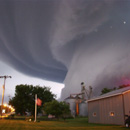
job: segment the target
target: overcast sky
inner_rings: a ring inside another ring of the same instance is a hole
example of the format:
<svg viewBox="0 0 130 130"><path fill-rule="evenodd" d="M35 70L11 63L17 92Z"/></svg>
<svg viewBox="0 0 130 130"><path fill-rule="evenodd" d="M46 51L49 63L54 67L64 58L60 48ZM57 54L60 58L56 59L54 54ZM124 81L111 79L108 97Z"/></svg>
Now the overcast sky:
<svg viewBox="0 0 130 130"><path fill-rule="evenodd" d="M44 80L61 83L65 83L65 87L62 92L62 98L64 98L73 92L78 92L80 89L80 82L84 81L87 86L91 85L95 88L100 91L101 86L112 86L121 84L125 82L129 83L130 73L129 75L130 56L129 52L130 46L130 36L129 38L130 30L130 0L0 0L0 68L0 75L11 75L13 79L8 79L6 83L13 82L7 85L6 92L6 97L10 92L11 96L14 92L15 84L36 84L44 85L46 81ZM60 85L60 86L54 89L56 94L57 92L59 96L64 85L62 84L55 85L51 84L53 87ZM0 85L2 85L2 78L0 81Z"/></svg>

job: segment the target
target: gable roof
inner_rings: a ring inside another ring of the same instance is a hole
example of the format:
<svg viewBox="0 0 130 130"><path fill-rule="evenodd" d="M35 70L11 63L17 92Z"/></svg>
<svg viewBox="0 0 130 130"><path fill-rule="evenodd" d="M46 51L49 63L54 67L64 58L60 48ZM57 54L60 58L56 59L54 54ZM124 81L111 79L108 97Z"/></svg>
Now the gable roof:
<svg viewBox="0 0 130 130"><path fill-rule="evenodd" d="M107 93L100 96L95 97L89 100L88 101L88 102L91 101L97 100L110 97L114 96L121 95L129 91L130 91L130 86L128 87L127 87L120 89L115 90Z"/></svg>

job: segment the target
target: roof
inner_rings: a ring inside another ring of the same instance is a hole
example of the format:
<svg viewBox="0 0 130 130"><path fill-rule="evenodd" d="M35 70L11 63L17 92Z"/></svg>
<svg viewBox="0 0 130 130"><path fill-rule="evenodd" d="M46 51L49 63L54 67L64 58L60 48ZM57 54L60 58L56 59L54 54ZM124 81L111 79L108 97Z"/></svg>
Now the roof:
<svg viewBox="0 0 130 130"><path fill-rule="evenodd" d="M130 91L130 86L128 87L127 87L120 89L115 90L102 95L97 97L91 98L93 99L88 100L88 102L91 101L93 101L101 99L110 97L114 96L121 95L129 91Z"/></svg>
<svg viewBox="0 0 130 130"><path fill-rule="evenodd" d="M78 96L73 97L75 96L70 96L68 97L63 100L72 99L82 99Z"/></svg>

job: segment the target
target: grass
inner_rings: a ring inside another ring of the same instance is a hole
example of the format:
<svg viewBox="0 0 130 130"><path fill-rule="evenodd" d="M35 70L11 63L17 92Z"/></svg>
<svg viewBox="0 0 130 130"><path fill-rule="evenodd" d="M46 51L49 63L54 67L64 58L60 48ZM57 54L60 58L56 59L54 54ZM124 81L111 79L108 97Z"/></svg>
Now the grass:
<svg viewBox="0 0 130 130"><path fill-rule="evenodd" d="M46 121L34 122L30 122L23 120L19 120L1 119L0 122L0 130L124 130L128 129L123 126L108 125L96 124L92 124L88 123L88 122L87 118L76 118L74 119L69 119L65 121L62 120L58 121Z"/></svg>

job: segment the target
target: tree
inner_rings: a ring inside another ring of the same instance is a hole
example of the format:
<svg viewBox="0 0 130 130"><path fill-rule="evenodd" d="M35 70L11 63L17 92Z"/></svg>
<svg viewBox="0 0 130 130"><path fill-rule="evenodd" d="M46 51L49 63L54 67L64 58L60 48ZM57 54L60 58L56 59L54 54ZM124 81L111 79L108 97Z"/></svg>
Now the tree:
<svg viewBox="0 0 130 130"><path fill-rule="evenodd" d="M104 88L102 89L101 94L102 95L112 91L116 90L116 87L112 88L114 89Z"/></svg>
<svg viewBox="0 0 130 130"><path fill-rule="evenodd" d="M44 86L44 87L37 86L27 85L17 85L15 89L15 96L11 99L9 100L9 104L13 106L14 106L16 113L20 113L22 115L26 113L24 112L31 112L32 115L34 115L35 109L35 94L37 94L37 97L42 100L42 105L37 107L39 112L42 110L42 107L45 102L49 102L55 99L55 95L50 91L50 88Z"/></svg>
<svg viewBox="0 0 130 130"><path fill-rule="evenodd" d="M105 94L111 91L111 89L105 88L103 88L101 92L101 95Z"/></svg>
<svg viewBox="0 0 130 130"><path fill-rule="evenodd" d="M69 105L67 103L63 102L59 102L55 100L54 100L51 102L45 103L43 108L47 115L52 114L50 115L55 115L56 119L57 118L61 117L65 119L69 114L70 116L70 112Z"/></svg>
<svg viewBox="0 0 130 130"><path fill-rule="evenodd" d="M70 109L69 104L68 104L65 102L60 102L62 113L62 115L61 115L64 120L66 119L66 117L70 116L70 111L71 113Z"/></svg>
<svg viewBox="0 0 130 130"><path fill-rule="evenodd" d="M120 85L118 89L123 89L121 88L129 87L130 85L130 84L122 84L124 85Z"/></svg>

